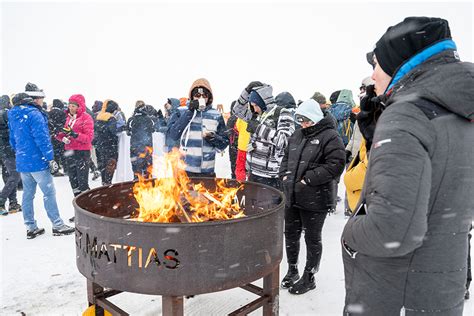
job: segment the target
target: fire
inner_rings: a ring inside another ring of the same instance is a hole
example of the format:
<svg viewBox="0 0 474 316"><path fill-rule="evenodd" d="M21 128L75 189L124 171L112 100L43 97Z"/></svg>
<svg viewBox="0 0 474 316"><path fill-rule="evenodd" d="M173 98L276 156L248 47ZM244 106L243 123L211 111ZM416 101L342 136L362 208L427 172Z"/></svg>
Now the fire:
<svg viewBox="0 0 474 316"><path fill-rule="evenodd" d="M134 195L139 205L138 212L138 217L134 220L146 222L200 222L218 220L225 220L246 217L239 204L237 197L237 192L243 187L228 187L223 179L217 181L215 191L211 192L200 183L192 184L184 170L185 166L184 162L181 158L181 153L175 148L171 153L165 154L163 162L163 171L160 178L154 179L147 179L139 175L139 181L135 183L133 189Z"/></svg>

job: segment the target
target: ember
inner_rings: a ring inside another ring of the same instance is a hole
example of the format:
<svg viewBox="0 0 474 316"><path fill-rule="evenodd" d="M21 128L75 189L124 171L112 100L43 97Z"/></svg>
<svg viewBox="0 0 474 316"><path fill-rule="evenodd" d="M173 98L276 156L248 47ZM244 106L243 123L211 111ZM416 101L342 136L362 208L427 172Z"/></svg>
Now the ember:
<svg viewBox="0 0 474 316"><path fill-rule="evenodd" d="M139 205L138 212L138 216L133 220L145 222L199 222L234 219L244 217L245 215L239 204L237 197L237 192L244 186L230 187L224 179L217 180L215 190L210 190L200 183L192 184L184 169L185 166L178 150L174 149L171 153L165 155L163 163L163 174L161 178L153 179L149 179L139 176L139 181L134 184L133 189L134 195Z"/></svg>

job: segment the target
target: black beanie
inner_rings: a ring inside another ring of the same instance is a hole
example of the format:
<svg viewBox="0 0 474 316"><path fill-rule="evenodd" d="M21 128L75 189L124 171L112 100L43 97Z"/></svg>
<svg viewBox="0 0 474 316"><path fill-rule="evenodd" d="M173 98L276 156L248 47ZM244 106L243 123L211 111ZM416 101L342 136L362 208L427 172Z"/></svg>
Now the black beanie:
<svg viewBox="0 0 474 316"><path fill-rule="evenodd" d="M114 113L118 108L118 104L114 101L113 100L109 100L107 103L106 110L106 112L110 113Z"/></svg>
<svg viewBox="0 0 474 316"><path fill-rule="evenodd" d="M64 104L61 100L57 99L53 99L53 108L64 109Z"/></svg>
<svg viewBox="0 0 474 316"><path fill-rule="evenodd" d="M394 26L389 27L383 36L379 40L374 51L378 63L385 73L392 77L394 76L396 70L406 61L413 56L430 46L442 40L451 39L450 29L447 21L440 18L418 17L408 17L402 22Z"/></svg>

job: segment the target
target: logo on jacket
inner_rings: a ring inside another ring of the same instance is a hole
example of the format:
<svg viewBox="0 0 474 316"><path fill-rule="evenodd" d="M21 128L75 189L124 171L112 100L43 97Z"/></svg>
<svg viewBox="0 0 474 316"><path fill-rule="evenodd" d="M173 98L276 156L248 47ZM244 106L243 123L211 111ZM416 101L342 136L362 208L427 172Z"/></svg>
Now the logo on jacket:
<svg viewBox="0 0 474 316"><path fill-rule="evenodd" d="M318 145L320 143L319 139L315 139L309 142L312 144Z"/></svg>

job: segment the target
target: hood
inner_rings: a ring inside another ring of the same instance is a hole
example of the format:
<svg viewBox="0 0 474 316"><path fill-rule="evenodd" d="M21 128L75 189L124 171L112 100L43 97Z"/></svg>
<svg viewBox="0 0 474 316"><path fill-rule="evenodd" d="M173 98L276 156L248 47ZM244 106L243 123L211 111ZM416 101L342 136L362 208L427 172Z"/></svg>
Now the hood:
<svg viewBox="0 0 474 316"><path fill-rule="evenodd" d="M211 94L208 100L207 105L208 105L212 104L213 98L213 94L211 86L208 80L204 78L200 78L200 79L195 80L191 86L191 87L188 94L190 100L192 100L192 98L191 94L193 89L195 88L202 87L207 89L210 93Z"/></svg>
<svg viewBox="0 0 474 316"><path fill-rule="evenodd" d="M180 104L180 100L175 98L170 98L168 99L170 104L171 104L171 112L173 112L179 108Z"/></svg>
<svg viewBox="0 0 474 316"><path fill-rule="evenodd" d="M15 95L12 100L13 106L16 106L29 104L33 104L33 100L28 94L24 93L19 93Z"/></svg>
<svg viewBox="0 0 474 316"><path fill-rule="evenodd" d="M341 90L337 99L336 103L341 102L347 103L348 104L352 107L355 106L355 103L353 99L352 91L347 89L342 89L344 90Z"/></svg>
<svg viewBox="0 0 474 316"><path fill-rule="evenodd" d="M320 107L319 103L312 99L310 99L306 101L302 102L295 112L295 115L301 115L306 117L310 119L315 123L317 123L323 119L324 115Z"/></svg>
<svg viewBox="0 0 474 316"><path fill-rule="evenodd" d="M415 68L400 80L394 87L387 101L387 106L397 101L403 100L410 102L411 99L415 100L420 98L428 100L441 106L449 111L474 122L474 64L469 62L460 62L456 50L448 50L440 53L429 59L419 66Z"/></svg>
<svg viewBox="0 0 474 316"><path fill-rule="evenodd" d="M272 105L276 102L275 101L273 97L273 89L271 85L265 84L264 85L256 88L253 91L257 92L258 94L263 100L267 106L267 109L270 109L274 106L269 106Z"/></svg>
<svg viewBox="0 0 474 316"><path fill-rule="evenodd" d="M288 109L292 108L296 108L296 104L295 100L292 95L288 92L282 92L275 97L275 103L279 106L280 106L284 107Z"/></svg>
<svg viewBox="0 0 474 316"><path fill-rule="evenodd" d="M53 104L52 108L56 108L62 110L64 110L64 104L61 100L57 99L53 99Z"/></svg>
<svg viewBox="0 0 474 316"><path fill-rule="evenodd" d="M79 94L74 94L76 95L72 95L69 99L69 102L73 102L78 104L79 106L77 113L77 115L78 117L82 115L85 111L86 113L86 108L85 99L83 95Z"/></svg>

